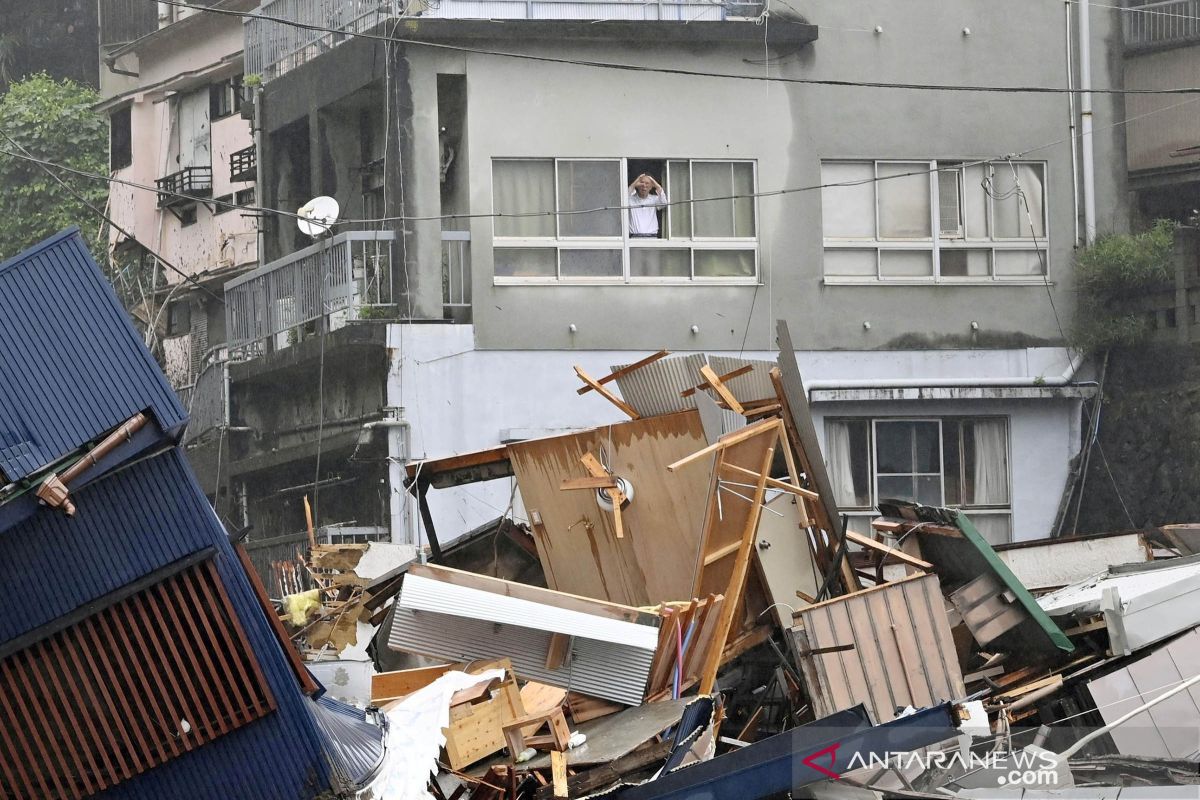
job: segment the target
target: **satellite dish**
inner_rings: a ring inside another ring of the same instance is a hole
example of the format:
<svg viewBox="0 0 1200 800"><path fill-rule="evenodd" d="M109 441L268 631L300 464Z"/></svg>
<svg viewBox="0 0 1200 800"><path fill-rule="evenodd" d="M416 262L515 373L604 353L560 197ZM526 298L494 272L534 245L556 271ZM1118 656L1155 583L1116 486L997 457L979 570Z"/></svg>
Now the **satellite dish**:
<svg viewBox="0 0 1200 800"><path fill-rule="evenodd" d="M311 200L297 211L298 217L297 222L299 229L310 237L317 238L329 233L333 224L337 221L340 209L338 202L331 196L318 196Z"/></svg>

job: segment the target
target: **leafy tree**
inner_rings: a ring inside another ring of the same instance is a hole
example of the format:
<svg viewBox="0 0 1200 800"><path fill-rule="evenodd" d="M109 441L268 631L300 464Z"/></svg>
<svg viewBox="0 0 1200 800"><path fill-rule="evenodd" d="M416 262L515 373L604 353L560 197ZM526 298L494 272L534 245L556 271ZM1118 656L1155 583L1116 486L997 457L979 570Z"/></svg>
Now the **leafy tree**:
<svg viewBox="0 0 1200 800"><path fill-rule="evenodd" d="M10 154L24 150L36 158L88 172L103 174L107 172L107 120L92 108L98 99L95 91L69 80L58 82L42 72L12 85L0 102L0 261L73 224L94 231L99 220L83 201L49 175L37 164ZM108 192L106 183L60 171L60 177L92 205L102 209Z"/></svg>

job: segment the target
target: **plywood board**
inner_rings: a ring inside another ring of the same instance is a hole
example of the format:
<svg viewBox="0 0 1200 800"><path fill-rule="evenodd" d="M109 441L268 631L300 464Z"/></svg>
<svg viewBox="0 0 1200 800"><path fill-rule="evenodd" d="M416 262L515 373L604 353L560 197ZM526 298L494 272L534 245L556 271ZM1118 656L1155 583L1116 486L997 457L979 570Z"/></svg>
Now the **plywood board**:
<svg viewBox="0 0 1200 800"><path fill-rule="evenodd" d="M686 412L625 422L578 433L509 445L509 452L524 504L531 514L536 510L543 524L534 526L534 537L549 588L637 607L690 598L708 485L708 471L701 466L676 473L668 472L665 466L707 445L697 411ZM598 506L594 491L561 491L562 480L589 476L579 459L589 453L604 461L614 474L633 484L634 497L622 514L625 536L617 540L612 515Z"/></svg>
<svg viewBox="0 0 1200 800"><path fill-rule="evenodd" d="M895 719L895 709L910 705L920 708L966 695L937 576L921 575L848 595L799 610L789 639L814 705L814 711L819 718L865 702L877 724ZM853 649L808 656L815 649L852 645Z"/></svg>
<svg viewBox="0 0 1200 800"><path fill-rule="evenodd" d="M773 611L783 628L791 627L792 610L808 605L797 596L797 590L813 598L818 593L822 578L814 563L808 531L800 526L799 499L789 494L781 494L767 502L758 527L757 558L770 601L776 604Z"/></svg>

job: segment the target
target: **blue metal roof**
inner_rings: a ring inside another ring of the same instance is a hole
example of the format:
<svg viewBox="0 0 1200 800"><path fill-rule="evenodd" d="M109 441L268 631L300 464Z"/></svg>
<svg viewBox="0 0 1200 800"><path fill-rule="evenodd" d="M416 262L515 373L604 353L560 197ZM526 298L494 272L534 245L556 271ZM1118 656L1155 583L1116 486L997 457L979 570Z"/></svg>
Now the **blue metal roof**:
<svg viewBox="0 0 1200 800"><path fill-rule="evenodd" d="M21 479L104 434L137 413L149 410L163 437L178 441L187 414L133 327L121 303L88 252L76 228L71 228L0 264L0 472L9 481Z"/></svg>
<svg viewBox="0 0 1200 800"><path fill-rule="evenodd" d="M45 507L0 537L0 581L10 599L0 620L0 644L53 620L136 579L198 550L214 546L219 574L278 705L276 712L112 788L98 797L148 799L253 797L257 800L305 800L330 789L331 779L323 736L313 718L312 701L303 696L287 660L219 521L210 507L179 449L175 449L121 468L82 488L76 496L80 510L73 519Z"/></svg>

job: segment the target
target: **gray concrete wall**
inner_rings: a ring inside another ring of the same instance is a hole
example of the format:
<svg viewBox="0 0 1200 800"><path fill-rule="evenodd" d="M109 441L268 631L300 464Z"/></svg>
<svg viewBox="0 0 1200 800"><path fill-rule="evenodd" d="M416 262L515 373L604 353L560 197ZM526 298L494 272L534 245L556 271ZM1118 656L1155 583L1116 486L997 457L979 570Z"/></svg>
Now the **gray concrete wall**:
<svg viewBox="0 0 1200 800"><path fill-rule="evenodd" d="M1072 309L1071 264L1075 230L1066 96L1059 94L944 92L814 86L615 71L583 66L556 65L478 54L455 55L413 45L407 55L413 77L415 180L422 193L436 189L436 124L429 118L436 72L466 72L469 115L467 134L471 213L491 212L491 159L505 157L672 157L756 159L761 192L819 184L822 158L973 159L1025 152L1048 163L1050 223L1049 281L1064 328ZM773 319L788 318L798 348L813 349L1014 346L1062 339L1043 285L833 286L824 284L820 191L759 198L760 286L493 285L490 219L472 220L476 346L485 349L709 348L773 347ZM837 3L796 1L795 5L821 30L819 41L791 51L746 44L631 45L597 41L503 41L501 49L580 59L778 77L949 84L1065 86L1066 76L1064 6L1023 1L1016 6L977 0L955 3L953 12L936 0ZM1122 130L1111 125L1124 114L1119 99L1101 95L1096 102L1097 195L1101 230L1124 227ZM1097 87L1119 83L1115 12L1093 9L1094 73ZM423 246L419 249L421 274L439 266ZM418 224L423 239L436 233L433 225ZM768 25L789 24L778 15Z"/></svg>

